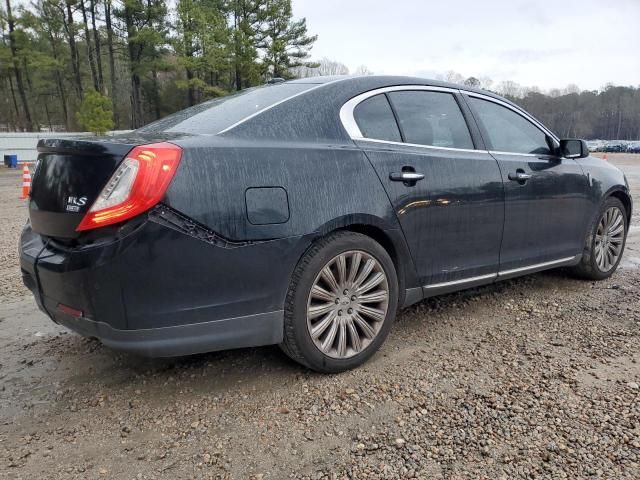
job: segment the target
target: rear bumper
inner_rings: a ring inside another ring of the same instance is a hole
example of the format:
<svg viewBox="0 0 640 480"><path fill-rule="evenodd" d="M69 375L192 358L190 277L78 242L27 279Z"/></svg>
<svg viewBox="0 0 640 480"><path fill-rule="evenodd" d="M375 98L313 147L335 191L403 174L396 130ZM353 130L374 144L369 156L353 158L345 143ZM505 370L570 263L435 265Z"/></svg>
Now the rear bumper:
<svg viewBox="0 0 640 480"><path fill-rule="evenodd" d="M275 344L282 342L283 322L283 311L265 313L199 323L157 328L130 330L115 329L106 323L59 313L56 317L57 322L83 336L97 338L107 347L149 357L172 357L252 346Z"/></svg>
<svg viewBox="0 0 640 480"><path fill-rule="evenodd" d="M283 306L292 270L310 241L302 236L254 243L236 244L181 231L151 219L124 234L98 244L70 249L50 241L26 227L21 237L20 258L24 283L32 291L39 306L52 320L84 336L99 338L107 346L148 356L175 356L227 349L281 343L283 334ZM59 308L60 303L80 312L75 316Z"/></svg>

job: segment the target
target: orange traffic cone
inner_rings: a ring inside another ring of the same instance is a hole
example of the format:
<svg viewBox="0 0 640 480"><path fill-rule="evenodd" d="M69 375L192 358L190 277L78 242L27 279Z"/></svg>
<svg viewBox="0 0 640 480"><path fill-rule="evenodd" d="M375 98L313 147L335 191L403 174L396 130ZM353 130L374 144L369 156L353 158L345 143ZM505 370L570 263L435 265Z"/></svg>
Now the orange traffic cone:
<svg viewBox="0 0 640 480"><path fill-rule="evenodd" d="M608 161L606 152L603 157L604 162L605 161Z"/></svg>
<svg viewBox="0 0 640 480"><path fill-rule="evenodd" d="M21 199L25 199L28 198L30 190L31 184L31 176L29 170L28 165L25 163L23 167L23 178L22 191L22 195Z"/></svg>

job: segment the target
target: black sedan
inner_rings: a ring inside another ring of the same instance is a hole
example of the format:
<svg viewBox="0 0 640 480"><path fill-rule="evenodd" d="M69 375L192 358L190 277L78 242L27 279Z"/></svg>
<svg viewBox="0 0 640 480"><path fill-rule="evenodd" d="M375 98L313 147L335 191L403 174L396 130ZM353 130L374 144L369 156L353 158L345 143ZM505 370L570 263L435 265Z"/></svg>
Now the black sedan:
<svg viewBox="0 0 640 480"><path fill-rule="evenodd" d="M623 174L611 164L590 156L585 141L559 138L515 104L485 91L417 78L367 76L303 79L255 88L195 106L151 124L124 137L41 141L29 207L30 219L21 237L21 265L25 284L32 290L40 308L55 321L85 336L96 337L108 346L151 356L173 356L240 347L279 344L290 357L317 371L336 372L360 365L382 345L399 309L430 296L558 267L570 267L578 275L595 281L611 276L622 258L633 203Z"/></svg>

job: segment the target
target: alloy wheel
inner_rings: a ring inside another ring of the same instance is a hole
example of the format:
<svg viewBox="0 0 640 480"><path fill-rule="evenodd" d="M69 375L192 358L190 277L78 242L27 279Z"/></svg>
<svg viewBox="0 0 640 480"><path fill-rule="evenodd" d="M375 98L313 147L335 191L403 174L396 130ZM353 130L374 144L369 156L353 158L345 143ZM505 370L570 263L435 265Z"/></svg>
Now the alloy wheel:
<svg viewBox="0 0 640 480"><path fill-rule="evenodd" d="M366 349L380 332L387 314L389 299L389 285L387 276L380 262L370 254L359 250L353 250L339 254L328 262L316 277L309 294L307 305L307 325L309 333L316 347L324 354L332 358L345 359L356 355Z"/></svg>
<svg viewBox="0 0 640 480"><path fill-rule="evenodd" d="M602 272L608 272L616 265L621 254L624 240L625 230L625 224L623 214L619 208L615 207L610 207L605 211L600 220L597 229L595 237L595 247L594 252L597 265Z"/></svg>

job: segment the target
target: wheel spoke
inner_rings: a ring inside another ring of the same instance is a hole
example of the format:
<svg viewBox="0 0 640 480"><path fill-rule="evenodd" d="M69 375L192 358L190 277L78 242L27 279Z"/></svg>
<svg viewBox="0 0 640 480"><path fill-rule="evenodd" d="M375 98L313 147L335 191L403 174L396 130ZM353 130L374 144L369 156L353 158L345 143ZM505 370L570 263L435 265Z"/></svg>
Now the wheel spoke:
<svg viewBox="0 0 640 480"><path fill-rule="evenodd" d="M610 232L611 231L615 229L622 224L622 216L620 216L616 215L611 224L609 227Z"/></svg>
<svg viewBox="0 0 640 480"><path fill-rule="evenodd" d="M614 262L614 260L613 255L611 251L607 250L606 255L607 260L606 264L606 268L607 270L610 269Z"/></svg>
<svg viewBox="0 0 640 480"><path fill-rule="evenodd" d="M344 357L347 352L347 328L344 319L338 320L339 326L338 339L337 352L340 357Z"/></svg>
<svg viewBox="0 0 640 480"><path fill-rule="evenodd" d="M596 261L598 265L602 270L603 267L603 255L602 248L600 245L596 250Z"/></svg>
<svg viewBox="0 0 640 480"><path fill-rule="evenodd" d="M327 303L317 305L313 305L309 307L307 312L308 318L311 320L327 313L331 311L335 308L335 304L333 302Z"/></svg>
<svg viewBox="0 0 640 480"><path fill-rule="evenodd" d="M365 315L377 321L383 321L385 317L385 311L377 309L363 305L360 305L358 309L360 313Z"/></svg>
<svg viewBox="0 0 640 480"><path fill-rule="evenodd" d="M378 272L370 277L371 278L359 287L356 290L358 294L366 293L384 281L385 277L384 273Z"/></svg>
<svg viewBox="0 0 640 480"><path fill-rule="evenodd" d="M616 236L620 234L624 231L624 225L620 225L613 229L609 232L610 237L611 236Z"/></svg>
<svg viewBox="0 0 640 480"><path fill-rule="evenodd" d="M337 258L338 282L341 288L345 287L345 283L347 278L347 274L346 255L342 254Z"/></svg>
<svg viewBox="0 0 640 480"><path fill-rule="evenodd" d="M311 292L311 296L315 298L324 300L328 302L335 302L335 295L329 292L317 284L315 284L312 288Z"/></svg>
<svg viewBox="0 0 640 480"><path fill-rule="evenodd" d="M339 322L335 321L331 323L331 327L321 346L321 350L325 352L325 353L329 351L333 345L336 335L338 331L338 323Z"/></svg>
<svg viewBox="0 0 640 480"><path fill-rule="evenodd" d="M320 321L314 325L311 331L311 335L313 339L318 339L335 320L335 312L331 311Z"/></svg>
<svg viewBox="0 0 640 480"><path fill-rule="evenodd" d="M359 303L363 304L364 303L376 303L384 301L388 298L388 293L384 290L379 290L374 292L359 296L358 299Z"/></svg>
<svg viewBox="0 0 640 480"><path fill-rule="evenodd" d="M347 322L347 326L351 342L351 345L355 352L359 352L362 347L361 339L356 327L355 328L354 320L350 318Z"/></svg>
<svg viewBox="0 0 640 480"><path fill-rule="evenodd" d="M375 332L371 326L358 314L356 313L353 317L354 322L368 339L373 339L375 336Z"/></svg>
<svg viewBox="0 0 640 480"><path fill-rule="evenodd" d="M365 264L362 270L355 280L353 284L354 287L357 288L367 279L373 270L375 266L375 261L372 259L368 259Z"/></svg>
<svg viewBox="0 0 640 480"><path fill-rule="evenodd" d="M329 286L333 292L337 294L340 293L340 289L335 277L328 264L323 268L321 272L321 276Z"/></svg>
<svg viewBox="0 0 640 480"><path fill-rule="evenodd" d="M351 257L351 263L349 273L347 280L347 284L352 285L357 275L361 263L362 255L360 252L355 252Z"/></svg>

